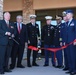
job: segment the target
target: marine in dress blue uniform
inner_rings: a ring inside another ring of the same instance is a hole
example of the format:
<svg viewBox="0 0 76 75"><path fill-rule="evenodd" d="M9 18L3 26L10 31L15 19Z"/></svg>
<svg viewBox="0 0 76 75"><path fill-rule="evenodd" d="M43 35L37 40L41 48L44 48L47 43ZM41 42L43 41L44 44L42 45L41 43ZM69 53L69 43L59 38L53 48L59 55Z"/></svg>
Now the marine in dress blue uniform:
<svg viewBox="0 0 76 75"><path fill-rule="evenodd" d="M52 24L51 26L51 21L52 17L51 16L47 16L45 17L46 21L46 25L44 27L43 25L41 36L42 36L41 40L42 39L43 42L44 40L44 48L48 48L52 47L53 43L54 30L54 26ZM46 50L44 51L45 55L45 61L44 66L49 66L49 55L50 51Z"/></svg>
<svg viewBox="0 0 76 75"><path fill-rule="evenodd" d="M63 26L61 22L62 20L62 16L58 15L56 15L57 25L55 28L54 37L54 41L53 45L54 43L54 48L58 48L61 47L60 43L62 42L61 33L61 29L62 31ZM56 63L54 59L54 52L50 53L52 54L52 65L57 67L58 68L62 68L63 64L63 61L62 50L58 51L56 53L57 62L58 64L56 66Z"/></svg>

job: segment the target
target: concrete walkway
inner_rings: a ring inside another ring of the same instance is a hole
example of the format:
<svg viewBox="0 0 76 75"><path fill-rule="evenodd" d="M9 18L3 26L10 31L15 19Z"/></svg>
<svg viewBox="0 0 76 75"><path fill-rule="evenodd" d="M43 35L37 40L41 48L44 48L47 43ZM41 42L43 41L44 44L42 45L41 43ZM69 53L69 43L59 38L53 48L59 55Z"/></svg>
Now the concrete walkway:
<svg viewBox="0 0 76 75"><path fill-rule="evenodd" d="M51 66L51 62L50 62L50 66L47 67L43 67L43 64L44 64L44 59L41 60L37 60L37 62L40 66L39 67L31 67L31 68L29 68L26 66L26 60L23 60L23 63L22 63L25 67L24 69L16 68L14 70L13 69L11 73L5 73L5 75L68 75L68 74L65 74L65 71L62 71L62 69L58 69ZM50 61L51 61L51 60Z"/></svg>

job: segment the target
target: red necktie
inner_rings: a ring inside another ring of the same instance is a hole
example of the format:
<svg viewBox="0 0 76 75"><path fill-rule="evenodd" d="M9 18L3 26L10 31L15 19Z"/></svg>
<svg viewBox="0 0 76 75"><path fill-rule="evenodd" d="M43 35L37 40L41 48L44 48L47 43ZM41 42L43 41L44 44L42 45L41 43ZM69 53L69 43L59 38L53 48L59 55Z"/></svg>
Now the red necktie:
<svg viewBox="0 0 76 75"><path fill-rule="evenodd" d="M19 35L21 30L20 28L20 24L18 24L18 29Z"/></svg>

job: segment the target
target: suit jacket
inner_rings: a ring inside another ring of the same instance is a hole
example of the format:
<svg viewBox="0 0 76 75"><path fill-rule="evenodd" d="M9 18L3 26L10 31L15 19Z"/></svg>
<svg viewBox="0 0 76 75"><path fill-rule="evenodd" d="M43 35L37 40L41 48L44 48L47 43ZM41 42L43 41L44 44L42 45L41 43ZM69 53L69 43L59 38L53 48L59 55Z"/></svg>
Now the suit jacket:
<svg viewBox="0 0 76 75"><path fill-rule="evenodd" d="M14 30L14 26L12 25L15 25L11 22L9 22L9 28L7 25L5 21L6 20L1 20L0 23L0 45L7 45L9 41L9 36L5 35L6 32L11 32L11 34L15 33L13 32Z"/></svg>
<svg viewBox="0 0 76 75"><path fill-rule="evenodd" d="M71 42L75 39L76 39L76 20L72 19L72 21L70 23L66 28L66 37L65 35L66 39L66 43L70 43Z"/></svg>
<svg viewBox="0 0 76 75"><path fill-rule="evenodd" d="M9 33L10 31L12 35L13 33L15 37L16 33L16 29L14 23L9 21ZM8 45L11 45L12 46L14 42L12 38L10 36L9 38Z"/></svg>
<svg viewBox="0 0 76 75"><path fill-rule="evenodd" d="M15 39L18 43L19 41L19 44L24 45L26 41L27 42L28 42L28 38L27 29L26 25L22 24L22 28L20 34L19 34L17 26L17 23L13 24L15 25L16 31L17 32L15 36ZM16 44L15 41L14 43Z"/></svg>
<svg viewBox="0 0 76 75"><path fill-rule="evenodd" d="M29 40L31 45L35 44L34 45L36 44L37 46L37 36L40 37L39 28L38 24L35 23L35 26L32 25L32 23L28 23L27 26L28 36L28 40Z"/></svg>

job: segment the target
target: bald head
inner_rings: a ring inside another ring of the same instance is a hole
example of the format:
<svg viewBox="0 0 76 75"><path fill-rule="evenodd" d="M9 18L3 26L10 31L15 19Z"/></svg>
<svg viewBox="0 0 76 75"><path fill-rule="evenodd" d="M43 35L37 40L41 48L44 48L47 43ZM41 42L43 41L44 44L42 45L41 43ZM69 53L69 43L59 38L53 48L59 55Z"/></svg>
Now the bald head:
<svg viewBox="0 0 76 75"><path fill-rule="evenodd" d="M4 15L4 20L10 21L8 20L10 20L10 16L11 16L9 12L5 12Z"/></svg>

